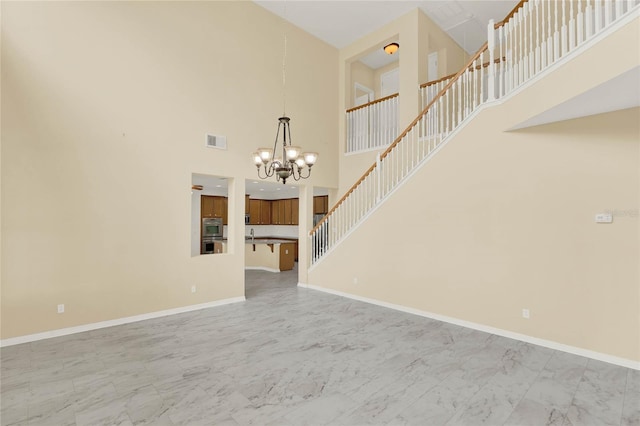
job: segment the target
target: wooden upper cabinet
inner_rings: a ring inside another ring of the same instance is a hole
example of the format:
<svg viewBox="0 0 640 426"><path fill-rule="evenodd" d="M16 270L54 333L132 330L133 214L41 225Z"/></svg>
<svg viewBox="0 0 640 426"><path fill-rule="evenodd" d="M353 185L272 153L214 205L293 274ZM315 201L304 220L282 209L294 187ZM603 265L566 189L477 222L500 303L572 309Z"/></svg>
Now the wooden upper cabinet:
<svg viewBox="0 0 640 426"><path fill-rule="evenodd" d="M257 200L251 199L249 203L250 207L250 224L252 225L256 225L261 224L261 200Z"/></svg>
<svg viewBox="0 0 640 426"><path fill-rule="evenodd" d="M249 204L250 224L255 225L298 225L299 207L299 199L263 200L250 199Z"/></svg>
<svg viewBox="0 0 640 426"><path fill-rule="evenodd" d="M228 224L228 201L227 197L217 196L211 196L201 195L201 218L222 218L224 226Z"/></svg>
<svg viewBox="0 0 640 426"><path fill-rule="evenodd" d="M250 202L249 195L245 195L245 214L250 214Z"/></svg>
<svg viewBox="0 0 640 426"><path fill-rule="evenodd" d="M214 217L214 197L201 195L201 218L210 218Z"/></svg>
<svg viewBox="0 0 640 426"><path fill-rule="evenodd" d="M313 199L313 213L316 214L324 214L328 213L328 196L315 196Z"/></svg>
<svg viewBox="0 0 640 426"><path fill-rule="evenodd" d="M272 223L271 216L271 204L272 202L268 200L260 200L261 204L261 219L260 223L266 225L270 224Z"/></svg>
<svg viewBox="0 0 640 426"><path fill-rule="evenodd" d="M273 200L271 203L271 224L280 224L280 200Z"/></svg>
<svg viewBox="0 0 640 426"><path fill-rule="evenodd" d="M223 211L222 215L223 221L223 225L228 225L228 198L226 197L222 197Z"/></svg>
<svg viewBox="0 0 640 426"><path fill-rule="evenodd" d="M286 199L281 201L283 211L282 216L282 220L283 224L287 225L291 225L292 223L292 200L290 199Z"/></svg>
<svg viewBox="0 0 640 426"><path fill-rule="evenodd" d="M292 221L291 222L292 225L298 225L299 223L299 199L296 198L291 200L291 217Z"/></svg>

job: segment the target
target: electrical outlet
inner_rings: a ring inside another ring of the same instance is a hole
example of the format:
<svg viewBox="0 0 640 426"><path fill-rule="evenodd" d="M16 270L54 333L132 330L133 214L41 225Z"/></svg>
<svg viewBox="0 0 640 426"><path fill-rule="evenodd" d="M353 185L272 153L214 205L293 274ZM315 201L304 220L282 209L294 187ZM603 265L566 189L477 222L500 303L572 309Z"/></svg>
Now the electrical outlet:
<svg viewBox="0 0 640 426"><path fill-rule="evenodd" d="M191 293L196 293L197 290L195 285L191 286Z"/></svg>
<svg viewBox="0 0 640 426"><path fill-rule="evenodd" d="M60 314L65 312L65 305L63 304L58 304L57 307L57 313L59 313Z"/></svg>
<svg viewBox="0 0 640 426"><path fill-rule="evenodd" d="M359 278L355 277L353 279L353 284L358 284L358 279Z"/></svg>
<svg viewBox="0 0 640 426"><path fill-rule="evenodd" d="M530 317L530 313L529 309L522 309L522 317L526 319L529 319Z"/></svg>

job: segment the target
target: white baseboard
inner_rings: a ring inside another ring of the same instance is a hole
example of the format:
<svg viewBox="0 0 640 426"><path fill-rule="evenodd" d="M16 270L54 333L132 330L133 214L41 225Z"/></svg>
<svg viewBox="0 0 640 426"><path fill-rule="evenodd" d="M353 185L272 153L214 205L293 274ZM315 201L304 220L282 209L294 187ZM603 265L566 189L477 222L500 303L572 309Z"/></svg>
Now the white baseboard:
<svg viewBox="0 0 640 426"><path fill-rule="evenodd" d="M245 266L244 270L259 270L276 273L280 273L281 271L277 269L270 268L258 266Z"/></svg>
<svg viewBox="0 0 640 426"><path fill-rule="evenodd" d="M509 331L455 318L381 301L355 295L310 284L298 283L299 287L306 288L331 294L367 303L404 312L464 327L500 336L533 344L585 357L636 370L640 370L640 362L614 356L564 344Z"/></svg>
<svg viewBox="0 0 640 426"><path fill-rule="evenodd" d="M0 340L0 347L4 347L46 339L100 329L120 325L188 312L214 307L245 301L245 296L230 298L216 301L165 310L111 320L60 329Z"/></svg>

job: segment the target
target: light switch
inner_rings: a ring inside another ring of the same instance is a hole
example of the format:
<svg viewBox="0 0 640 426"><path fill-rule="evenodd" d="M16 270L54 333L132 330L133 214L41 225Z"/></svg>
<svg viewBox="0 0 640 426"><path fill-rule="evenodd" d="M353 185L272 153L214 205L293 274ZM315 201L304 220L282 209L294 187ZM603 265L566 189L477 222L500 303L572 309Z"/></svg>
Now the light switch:
<svg viewBox="0 0 640 426"><path fill-rule="evenodd" d="M612 223L613 219L612 214L606 213L595 214L595 222L598 223Z"/></svg>

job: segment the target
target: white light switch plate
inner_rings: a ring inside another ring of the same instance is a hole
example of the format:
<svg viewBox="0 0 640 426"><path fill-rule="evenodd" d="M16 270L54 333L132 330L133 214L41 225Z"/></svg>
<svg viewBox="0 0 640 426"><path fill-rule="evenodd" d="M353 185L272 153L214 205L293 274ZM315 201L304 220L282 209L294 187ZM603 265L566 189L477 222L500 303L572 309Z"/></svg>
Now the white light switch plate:
<svg viewBox="0 0 640 426"><path fill-rule="evenodd" d="M595 222L598 223L612 223L613 219L612 214L602 213L595 215Z"/></svg>

